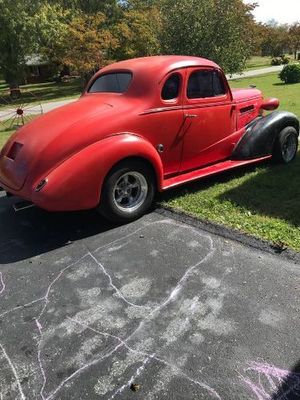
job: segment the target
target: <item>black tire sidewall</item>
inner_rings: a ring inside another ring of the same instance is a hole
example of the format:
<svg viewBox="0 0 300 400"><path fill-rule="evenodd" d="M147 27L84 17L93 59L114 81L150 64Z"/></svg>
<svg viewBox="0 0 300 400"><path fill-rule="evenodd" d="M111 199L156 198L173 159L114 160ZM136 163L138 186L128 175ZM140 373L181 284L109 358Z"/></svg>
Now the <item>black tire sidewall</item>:
<svg viewBox="0 0 300 400"><path fill-rule="evenodd" d="M113 169L108 175L103 185L100 204L97 210L106 218L115 222L129 222L139 218L149 210L153 202L156 192L155 177L153 171L147 165L142 162L133 160L133 161L122 162L115 167ZM143 204L138 209L131 213L122 212L114 203L113 196L113 188L120 177L129 172L137 172L143 175L147 182L148 186L148 191L147 196Z"/></svg>
<svg viewBox="0 0 300 400"><path fill-rule="evenodd" d="M287 127L281 131L278 136L275 143L273 155L273 159L277 162L287 164L293 161L295 158L297 154L298 148L298 135L296 129L293 127ZM282 154L282 148L288 136L289 136L291 135L293 136L296 143L296 150L294 156L291 160L287 161L284 158Z"/></svg>

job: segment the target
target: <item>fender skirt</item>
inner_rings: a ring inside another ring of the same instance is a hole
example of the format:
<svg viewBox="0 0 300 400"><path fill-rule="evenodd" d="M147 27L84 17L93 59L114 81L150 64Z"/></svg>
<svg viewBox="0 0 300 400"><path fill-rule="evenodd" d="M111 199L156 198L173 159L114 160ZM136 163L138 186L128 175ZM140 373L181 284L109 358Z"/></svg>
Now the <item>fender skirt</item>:
<svg viewBox="0 0 300 400"><path fill-rule="evenodd" d="M231 159L236 160L242 160L253 159L271 155L273 151L274 143L280 132L285 128L290 126L294 127L299 135L299 121L295 115L291 113L282 111L276 111L264 117L259 117L247 125L245 133L235 147L233 151Z"/></svg>

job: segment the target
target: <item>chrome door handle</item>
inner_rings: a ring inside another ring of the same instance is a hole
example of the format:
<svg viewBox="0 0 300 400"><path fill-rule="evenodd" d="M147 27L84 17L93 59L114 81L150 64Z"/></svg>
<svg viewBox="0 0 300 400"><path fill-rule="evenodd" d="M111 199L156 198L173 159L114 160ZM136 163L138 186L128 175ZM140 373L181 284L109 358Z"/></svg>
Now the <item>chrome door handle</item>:
<svg viewBox="0 0 300 400"><path fill-rule="evenodd" d="M186 115L183 117L187 118L196 118L199 116L195 114L185 114Z"/></svg>

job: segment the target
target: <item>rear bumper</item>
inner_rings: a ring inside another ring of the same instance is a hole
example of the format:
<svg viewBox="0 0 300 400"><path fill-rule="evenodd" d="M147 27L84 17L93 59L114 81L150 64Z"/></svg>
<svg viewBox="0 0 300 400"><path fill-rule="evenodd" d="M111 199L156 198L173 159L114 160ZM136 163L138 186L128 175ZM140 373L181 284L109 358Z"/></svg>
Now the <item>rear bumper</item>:
<svg viewBox="0 0 300 400"><path fill-rule="evenodd" d="M2 187L2 190L6 192L8 196L16 196L27 201L28 201L32 202L31 197L25 190L15 190L8 186L4 183L0 181L0 191Z"/></svg>
<svg viewBox="0 0 300 400"><path fill-rule="evenodd" d="M88 188L80 187L74 185L70 185L62 179L59 180L49 179L44 187L40 191L34 190L37 186L36 184L32 185L26 182L22 189L18 190L13 189L0 180L0 187L2 187L4 191L23 200L30 202L42 209L55 212L64 211L75 211L91 209L96 207L99 201L97 196L89 196Z"/></svg>

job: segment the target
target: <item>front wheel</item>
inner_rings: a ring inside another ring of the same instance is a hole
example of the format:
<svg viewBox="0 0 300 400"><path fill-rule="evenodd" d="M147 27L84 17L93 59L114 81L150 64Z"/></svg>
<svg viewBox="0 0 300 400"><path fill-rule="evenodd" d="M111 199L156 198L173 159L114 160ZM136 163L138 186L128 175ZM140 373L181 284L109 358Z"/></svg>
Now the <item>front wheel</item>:
<svg viewBox="0 0 300 400"><path fill-rule="evenodd" d="M275 143L273 157L275 161L287 164L294 160L297 154L298 146L298 133L294 127L287 127L281 131Z"/></svg>
<svg viewBox="0 0 300 400"><path fill-rule="evenodd" d="M133 160L129 160L119 164L110 172L103 185L101 200L98 210L103 216L110 220L117 222L129 222L140 217L148 211L154 199L155 193L155 177L152 169L142 162Z"/></svg>

